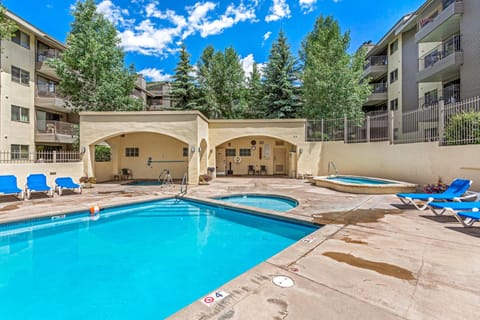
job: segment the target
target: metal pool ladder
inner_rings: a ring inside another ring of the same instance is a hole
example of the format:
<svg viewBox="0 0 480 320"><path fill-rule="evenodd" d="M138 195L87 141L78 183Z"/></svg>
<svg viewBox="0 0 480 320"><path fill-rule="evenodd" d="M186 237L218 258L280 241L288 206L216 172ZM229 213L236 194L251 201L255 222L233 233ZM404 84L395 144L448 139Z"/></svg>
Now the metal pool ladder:
<svg viewBox="0 0 480 320"><path fill-rule="evenodd" d="M328 176L332 175L330 173L330 172L333 167L334 173L335 171L335 176L338 175L338 171L334 162L335 161L329 161L328 164Z"/></svg>
<svg viewBox="0 0 480 320"><path fill-rule="evenodd" d="M176 197L182 196L186 194L188 190L188 176L186 172L183 176L180 188L180 192L178 193Z"/></svg>

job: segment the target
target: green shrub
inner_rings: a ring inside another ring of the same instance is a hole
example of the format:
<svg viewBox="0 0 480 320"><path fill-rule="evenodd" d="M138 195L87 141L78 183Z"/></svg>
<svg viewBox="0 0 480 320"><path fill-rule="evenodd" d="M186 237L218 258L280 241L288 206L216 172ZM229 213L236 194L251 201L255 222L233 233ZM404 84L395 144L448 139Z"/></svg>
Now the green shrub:
<svg viewBox="0 0 480 320"><path fill-rule="evenodd" d="M108 146L100 145L96 145L95 148L95 161L98 162L107 162L111 161L111 151L109 147Z"/></svg>
<svg viewBox="0 0 480 320"><path fill-rule="evenodd" d="M448 144L480 144L480 112L467 112L454 115L448 120L445 131L445 142Z"/></svg>

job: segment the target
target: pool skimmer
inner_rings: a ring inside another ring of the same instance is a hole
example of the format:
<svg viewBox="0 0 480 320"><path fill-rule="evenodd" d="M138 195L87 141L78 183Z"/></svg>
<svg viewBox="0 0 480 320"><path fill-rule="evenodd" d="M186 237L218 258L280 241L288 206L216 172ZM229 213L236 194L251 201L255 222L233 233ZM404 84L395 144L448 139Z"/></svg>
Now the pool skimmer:
<svg viewBox="0 0 480 320"><path fill-rule="evenodd" d="M288 288L293 286L294 284L294 280L286 276L275 276L272 280L275 285L284 288Z"/></svg>

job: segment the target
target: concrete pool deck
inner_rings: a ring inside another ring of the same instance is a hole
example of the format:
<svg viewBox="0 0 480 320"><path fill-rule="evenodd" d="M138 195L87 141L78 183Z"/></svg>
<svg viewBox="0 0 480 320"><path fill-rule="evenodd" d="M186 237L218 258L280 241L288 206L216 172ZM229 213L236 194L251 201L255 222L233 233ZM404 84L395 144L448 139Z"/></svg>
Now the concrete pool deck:
<svg viewBox="0 0 480 320"><path fill-rule="evenodd" d="M420 212L405 206L393 195L367 195L342 193L310 185L304 180L261 178L217 178L208 185L190 187L187 196L199 199L242 193L259 193L284 195L299 199L300 205L282 216L326 224L318 231L217 289L230 293L226 298L209 307L198 301L174 314L170 319L477 319L480 306L480 223L474 228L463 228L452 216L436 217L428 211ZM104 206L169 197L177 193L179 188L162 188L158 186L130 186L115 184L98 184L92 189L86 189L82 195L69 193L61 197L48 198L36 194L31 201L17 201L12 197L0 196L0 223L15 220L75 210L86 210L94 205ZM289 276L295 283L291 288L281 288L274 285L271 279L277 275Z"/></svg>

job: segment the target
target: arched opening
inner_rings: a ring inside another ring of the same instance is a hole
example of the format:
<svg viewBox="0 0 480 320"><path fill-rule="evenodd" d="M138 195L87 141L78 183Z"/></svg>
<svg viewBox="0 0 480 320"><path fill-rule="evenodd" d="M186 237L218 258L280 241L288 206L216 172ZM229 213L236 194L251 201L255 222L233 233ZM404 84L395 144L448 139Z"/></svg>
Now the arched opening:
<svg viewBox="0 0 480 320"><path fill-rule="evenodd" d="M227 141L221 144L216 147L216 164L217 176L227 175L244 176L270 176L274 175L294 177L296 175L297 161L297 146L284 140L273 137L263 136L246 136Z"/></svg>
<svg viewBox="0 0 480 320"><path fill-rule="evenodd" d="M187 171L189 152L188 144L177 139L163 134L148 132L135 132L131 133L120 134L94 143L95 146L102 145L106 145L110 146L111 158L109 165L103 164L99 164L93 156L94 166L94 173L98 181L125 180L158 180L162 173L168 170L171 176L175 180L180 180Z"/></svg>

